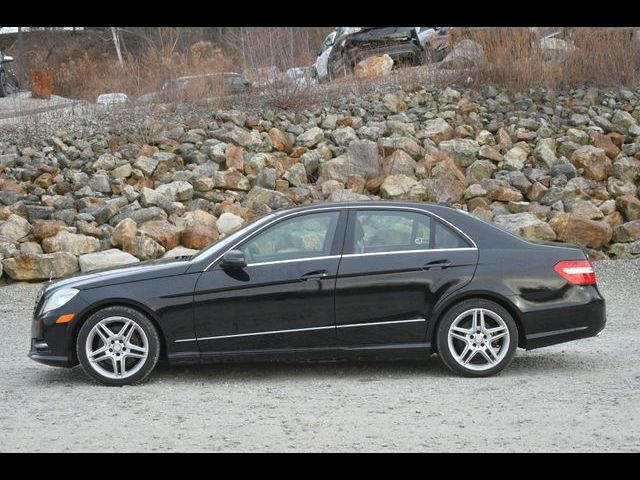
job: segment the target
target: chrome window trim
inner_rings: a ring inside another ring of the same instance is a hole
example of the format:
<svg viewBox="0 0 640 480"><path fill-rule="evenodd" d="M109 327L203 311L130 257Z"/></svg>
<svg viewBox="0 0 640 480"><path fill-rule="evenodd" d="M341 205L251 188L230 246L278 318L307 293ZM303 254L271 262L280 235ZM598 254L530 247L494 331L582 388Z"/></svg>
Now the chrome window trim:
<svg viewBox="0 0 640 480"><path fill-rule="evenodd" d="M476 251L478 248L468 247L464 247L462 248L457 248L435 249L426 249L404 250L381 252L372 252L364 253L348 254L344 254L343 257L354 257L367 256L384 255L403 254L416 253L433 252L456 251Z"/></svg>
<svg viewBox="0 0 640 480"><path fill-rule="evenodd" d="M225 335L207 337L175 340L174 343L211 340L218 339L230 338L265 335L298 332L320 330L340 328L345 328L391 324L421 322L426 322L427 320L423 318L418 318L414 319L402 320L379 322L363 323L356 324L336 325L304 328L257 332L239 334Z"/></svg>
<svg viewBox="0 0 640 480"><path fill-rule="evenodd" d="M351 205L349 206L335 206L319 208L308 211L303 211L293 212L274 219L270 222L262 226L248 236L240 240L219 255L211 262L207 266L202 272L206 272L216 263L229 251L235 249L238 245L255 236L263 230L280 221L291 217L325 211L360 210L392 210L411 211L434 217L442 222L464 237L474 247L469 247L457 249L432 249L431 251L464 250L477 249L479 248L473 239L463 231L437 214L422 208L403 206L379 205L369 205L355 206ZM348 254L343 256L362 255L368 255L366 254ZM375 254L394 253L399 252L378 252ZM405 252L417 252L413 250ZM419 251L428 251L430 250L416 250ZM316 258L327 258L325 257L313 257ZM304 259L294 259L297 260L306 260Z"/></svg>

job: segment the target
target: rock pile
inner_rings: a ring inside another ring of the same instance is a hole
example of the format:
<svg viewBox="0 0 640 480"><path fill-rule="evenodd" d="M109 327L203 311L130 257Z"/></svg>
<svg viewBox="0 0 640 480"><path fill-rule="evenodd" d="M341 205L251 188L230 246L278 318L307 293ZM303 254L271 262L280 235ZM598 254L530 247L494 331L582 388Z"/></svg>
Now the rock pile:
<svg viewBox="0 0 640 480"><path fill-rule="evenodd" d="M388 198L451 203L530 240L572 242L588 248L593 258L640 256L640 92L586 88L562 93L541 89L512 94L490 87L477 91L396 87L394 91L363 94L347 93L332 104L297 113L266 110L251 113L237 110L209 112L205 120L178 122L155 132L143 143L130 127L96 129L89 135L68 125L28 146L17 145L0 133L0 257L3 275L15 280L47 279L109 266L195 252L243 225L251 217L298 204L321 201Z"/></svg>

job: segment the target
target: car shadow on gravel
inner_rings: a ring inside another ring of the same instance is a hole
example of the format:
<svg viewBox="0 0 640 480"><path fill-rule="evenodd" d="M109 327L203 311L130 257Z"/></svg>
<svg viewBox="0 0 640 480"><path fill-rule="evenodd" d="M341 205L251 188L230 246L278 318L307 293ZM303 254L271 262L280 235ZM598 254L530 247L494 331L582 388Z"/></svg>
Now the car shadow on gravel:
<svg viewBox="0 0 640 480"><path fill-rule="evenodd" d="M193 383L206 381L215 382L261 382L265 381L347 379L362 382L375 382L390 378L397 379L450 378L459 378L449 371L436 355L425 360L371 361L282 362L273 362L219 363L171 366L162 363L141 385L152 385L158 382ZM567 374L585 370L585 365L591 370L599 368L596 359L585 353L572 352L546 355L519 354L499 377L519 377L527 375L545 374L553 372ZM77 365L74 369L51 368L39 371L33 383L94 384Z"/></svg>

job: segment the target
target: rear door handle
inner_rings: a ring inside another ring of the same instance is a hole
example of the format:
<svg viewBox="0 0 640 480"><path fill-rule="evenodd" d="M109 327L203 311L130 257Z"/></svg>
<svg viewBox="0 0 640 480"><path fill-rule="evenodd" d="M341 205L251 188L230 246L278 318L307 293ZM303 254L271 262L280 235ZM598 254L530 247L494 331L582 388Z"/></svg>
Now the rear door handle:
<svg viewBox="0 0 640 480"><path fill-rule="evenodd" d="M316 271L310 272L305 274L301 276L301 280L307 281L308 280L320 280L328 276L328 274L327 270L318 270Z"/></svg>
<svg viewBox="0 0 640 480"><path fill-rule="evenodd" d="M437 260L429 262L423 265L423 269L428 270L440 269L444 269L447 268L451 266L451 261L450 261L446 259L440 259L442 260Z"/></svg>

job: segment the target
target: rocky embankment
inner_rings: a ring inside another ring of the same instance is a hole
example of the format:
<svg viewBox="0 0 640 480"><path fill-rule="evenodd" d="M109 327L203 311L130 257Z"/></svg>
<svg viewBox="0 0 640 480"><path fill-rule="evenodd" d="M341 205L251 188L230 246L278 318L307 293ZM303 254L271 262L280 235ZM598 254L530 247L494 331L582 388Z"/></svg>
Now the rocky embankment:
<svg viewBox="0 0 640 480"><path fill-rule="evenodd" d="M399 89L390 93L346 94L331 104L296 113L265 110L259 112L211 111L196 121L163 119L164 130L149 128L144 142L138 130L125 126L76 131L72 123L58 126L54 134L33 133L33 145L16 145L8 134L0 133L0 253L2 276L15 280L47 279L103 267L195 252L245 223L250 217L297 204L321 201L388 198L451 203L528 239L577 243L587 247L592 258L626 258L640 254L640 91L585 89L562 92L534 90L518 95L489 87L478 91Z"/></svg>

